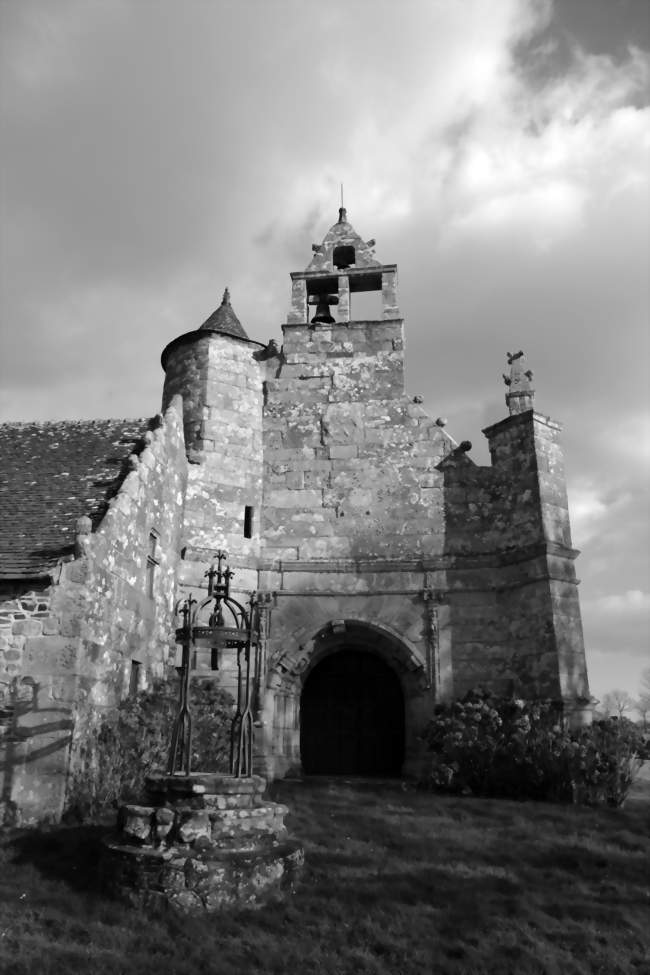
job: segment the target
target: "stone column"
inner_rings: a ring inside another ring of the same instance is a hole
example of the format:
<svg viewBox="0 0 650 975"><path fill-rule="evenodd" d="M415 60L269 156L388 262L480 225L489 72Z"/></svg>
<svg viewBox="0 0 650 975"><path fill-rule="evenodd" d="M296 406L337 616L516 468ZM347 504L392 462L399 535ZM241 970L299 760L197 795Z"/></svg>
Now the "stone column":
<svg viewBox="0 0 650 975"><path fill-rule="evenodd" d="M338 280L338 318L339 322L350 322L350 300L349 279L347 275L339 275Z"/></svg>
<svg viewBox="0 0 650 975"><path fill-rule="evenodd" d="M438 617L438 607L435 595L432 590L424 590L423 595L427 612L428 628L426 647L426 689L434 689L434 698L438 700L440 684L439 624Z"/></svg>
<svg viewBox="0 0 650 975"><path fill-rule="evenodd" d="M255 695L255 722L257 726L262 724L263 699L266 686L267 669L268 640L270 629L270 614L272 602L272 597L270 593L263 593L259 594L258 611L258 647Z"/></svg>
<svg viewBox="0 0 650 975"><path fill-rule="evenodd" d="M292 281L292 301L287 320L288 324L303 324L308 321L307 304L307 287L305 279L299 278Z"/></svg>
<svg viewBox="0 0 650 975"><path fill-rule="evenodd" d="M386 319L401 318L400 311L397 302L397 269L392 270L384 270L382 273L382 296L383 318Z"/></svg>

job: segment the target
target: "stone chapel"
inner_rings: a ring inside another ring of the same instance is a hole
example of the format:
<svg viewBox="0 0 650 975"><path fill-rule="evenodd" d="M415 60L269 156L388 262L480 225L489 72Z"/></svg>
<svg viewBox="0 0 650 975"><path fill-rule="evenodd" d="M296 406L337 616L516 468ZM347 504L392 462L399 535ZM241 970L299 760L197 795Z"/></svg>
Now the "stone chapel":
<svg viewBox="0 0 650 975"><path fill-rule="evenodd" d="M407 775L418 768L421 732L436 703L480 686L505 694L553 699L571 722L589 721L590 703L560 440L560 424L535 410L532 375L521 352L508 356L506 416L485 430L492 464L475 465L467 440L458 444L404 387L404 340L395 264L382 264L341 211L305 269L291 274L291 301L281 344L250 341L225 292L222 303L200 327L179 335L162 352L164 379L161 414L152 419L3 424L0 435L0 821L27 823L61 818L77 745L102 711L174 669L176 608L189 594L200 595L217 552L226 550L238 599L257 592L259 660L254 739L256 770L269 777L299 774ZM355 294L381 292L381 319L354 319ZM227 660L215 679L230 680Z"/></svg>

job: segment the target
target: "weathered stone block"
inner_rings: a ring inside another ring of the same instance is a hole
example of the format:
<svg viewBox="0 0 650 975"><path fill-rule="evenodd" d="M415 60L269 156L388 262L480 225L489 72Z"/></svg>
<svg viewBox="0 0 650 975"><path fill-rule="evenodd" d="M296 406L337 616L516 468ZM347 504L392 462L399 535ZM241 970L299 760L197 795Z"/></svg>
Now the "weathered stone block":
<svg viewBox="0 0 650 975"><path fill-rule="evenodd" d="M21 620L14 623L13 630L14 634L19 635L29 636L31 637L40 635L42 633L43 625L41 620L33 619Z"/></svg>
<svg viewBox="0 0 650 975"><path fill-rule="evenodd" d="M154 812L154 808L135 805L125 805L121 811L121 830L126 836L138 841L145 843L150 841L151 837Z"/></svg>
<svg viewBox="0 0 650 975"><path fill-rule="evenodd" d="M184 843L191 843L195 841L200 837L205 837L209 838L211 834L211 824L207 810L179 810L176 831L179 840Z"/></svg>

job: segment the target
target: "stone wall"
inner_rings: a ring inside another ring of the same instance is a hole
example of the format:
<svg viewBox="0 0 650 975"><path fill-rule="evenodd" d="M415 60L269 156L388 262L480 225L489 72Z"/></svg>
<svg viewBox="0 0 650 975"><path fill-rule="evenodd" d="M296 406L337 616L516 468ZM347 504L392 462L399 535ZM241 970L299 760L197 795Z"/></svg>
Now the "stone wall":
<svg viewBox="0 0 650 975"><path fill-rule="evenodd" d="M66 625L55 610L54 587L48 586L41 591L29 590L0 604L0 823L11 824L46 819L57 820L62 810L62 788L65 782L73 724L74 680L70 676L77 658L77 642L68 635Z"/></svg>
<svg viewBox="0 0 650 975"><path fill-rule="evenodd" d="M182 427L181 401L179 396L169 406L142 453L132 459L132 467L97 531L90 538L81 558L67 568L67 582L68 618L75 616L75 603L79 610L77 623L81 647L76 698L75 744L83 739L88 724L96 721L104 709L112 707L132 689L143 689L154 676L162 677L175 654L173 638L177 570L182 540L184 500L187 480L187 465ZM73 748L73 768L77 768L78 749Z"/></svg>
<svg viewBox="0 0 650 975"><path fill-rule="evenodd" d="M77 537L77 559L60 564L46 593L26 595L5 605L5 629L10 628L10 700L13 704L9 737L5 736L3 796L5 817L21 823L61 818L69 774L79 769L82 742L87 738L90 725L128 693L132 681L141 688L155 675L162 675L173 651L172 633L176 570L180 547L186 475L186 463L179 400L170 407L140 454L131 458L131 469L95 533L81 520ZM21 651L22 660L12 655Z"/></svg>
<svg viewBox="0 0 650 975"><path fill-rule="evenodd" d="M264 498L263 557L273 560L411 558L440 551L444 544L442 477L435 466L454 445L443 429L430 419L420 405L404 396L402 320L357 322L327 326L285 325L283 359L277 378L267 381L264 411Z"/></svg>

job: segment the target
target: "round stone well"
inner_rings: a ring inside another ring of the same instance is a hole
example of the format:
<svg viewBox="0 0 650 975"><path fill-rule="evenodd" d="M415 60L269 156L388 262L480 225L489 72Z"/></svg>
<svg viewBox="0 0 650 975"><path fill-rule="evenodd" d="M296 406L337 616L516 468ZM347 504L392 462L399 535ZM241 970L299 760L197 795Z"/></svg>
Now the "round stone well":
<svg viewBox="0 0 650 975"><path fill-rule="evenodd" d="M259 905L268 898L290 892L304 862L303 850L297 841L289 838L284 823L287 807L263 798L267 782L261 776L237 777L222 774L197 772L189 774L155 775L146 779L146 797L141 804L126 804L120 808L116 832L105 843L101 867L103 887L107 892L147 909L168 909L195 914L217 911L228 905Z"/></svg>

